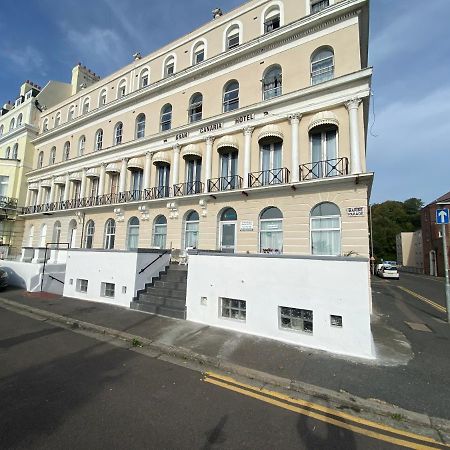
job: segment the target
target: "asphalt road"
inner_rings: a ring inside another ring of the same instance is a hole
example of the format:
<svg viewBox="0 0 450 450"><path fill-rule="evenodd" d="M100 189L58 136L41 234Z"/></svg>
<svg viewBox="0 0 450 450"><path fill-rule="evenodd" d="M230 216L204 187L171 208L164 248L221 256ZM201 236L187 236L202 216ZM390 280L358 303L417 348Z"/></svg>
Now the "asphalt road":
<svg viewBox="0 0 450 450"><path fill-rule="evenodd" d="M0 449L213 449L217 448L230 449L391 449L400 447L307 416L204 381L200 373L60 328L0 308Z"/></svg>

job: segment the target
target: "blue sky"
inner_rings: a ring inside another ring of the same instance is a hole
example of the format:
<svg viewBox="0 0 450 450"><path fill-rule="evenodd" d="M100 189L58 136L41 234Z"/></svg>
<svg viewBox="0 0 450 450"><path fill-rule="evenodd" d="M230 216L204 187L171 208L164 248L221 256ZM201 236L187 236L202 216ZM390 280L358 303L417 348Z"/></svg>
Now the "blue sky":
<svg viewBox="0 0 450 450"><path fill-rule="evenodd" d="M373 92L368 143L368 168L376 173L371 202L380 202L388 199L403 200L410 197L418 197L427 203L450 190L450 44L448 29L450 0L371 0L370 64L374 66ZM154 1L142 0L26 0L21 2L3 2L0 29L4 30L0 45L0 102L14 99L21 81L29 79L43 86L50 79L70 82L71 69L79 61L104 77L131 61L131 56L136 50L145 55L210 20L212 8L219 5L225 12L241 4L243 0L192 0L188 2L177 0Z"/></svg>

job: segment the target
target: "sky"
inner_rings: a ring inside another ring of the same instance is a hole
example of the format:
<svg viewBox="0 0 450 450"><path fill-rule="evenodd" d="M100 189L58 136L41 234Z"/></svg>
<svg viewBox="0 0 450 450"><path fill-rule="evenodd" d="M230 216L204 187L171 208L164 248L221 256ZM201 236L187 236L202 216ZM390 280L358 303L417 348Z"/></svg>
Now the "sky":
<svg viewBox="0 0 450 450"><path fill-rule="evenodd" d="M369 64L374 67L367 147L368 169L376 173L370 203L417 197L428 203L450 190L450 35L449 31L450 0L371 0L369 58ZM49 79L70 82L72 67L80 62L103 77L131 62L133 53L140 51L144 56L211 20L211 11L216 6L226 12L242 4L244 0L167 0L163 2L154 0L23 0L3 2L0 14L0 27L3 31L0 43L0 100L1 104L16 98L20 84L28 78L43 87Z"/></svg>

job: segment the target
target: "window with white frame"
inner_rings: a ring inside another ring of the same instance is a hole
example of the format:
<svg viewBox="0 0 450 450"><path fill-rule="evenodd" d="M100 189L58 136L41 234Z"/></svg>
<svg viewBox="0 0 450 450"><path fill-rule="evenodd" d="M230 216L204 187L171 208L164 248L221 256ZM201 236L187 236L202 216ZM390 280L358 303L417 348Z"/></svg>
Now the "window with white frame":
<svg viewBox="0 0 450 450"><path fill-rule="evenodd" d="M88 280L84 279L77 279L76 282L76 291L82 293L87 293L88 287Z"/></svg>
<svg viewBox="0 0 450 450"><path fill-rule="evenodd" d="M226 37L226 50L230 50L239 46L240 44L240 30L239 25L235 24L228 29Z"/></svg>
<svg viewBox="0 0 450 450"><path fill-rule="evenodd" d="M13 147L12 153L11 157L13 158L11 159L17 160L18 158L18 143L15 143Z"/></svg>
<svg viewBox="0 0 450 450"><path fill-rule="evenodd" d="M75 108L76 107L72 106L69 108L68 115L68 121L70 121L74 119L75 115Z"/></svg>
<svg viewBox="0 0 450 450"><path fill-rule="evenodd" d="M2 124L0 127L0 136L2 136L4 131L4 127Z"/></svg>
<svg viewBox="0 0 450 450"><path fill-rule="evenodd" d="M10 131L14 129L15 125L15 120L13 117L10 122L9 129Z"/></svg>
<svg viewBox="0 0 450 450"><path fill-rule="evenodd" d="M5 155L5 159L9 159L11 156L11 149L9 146L6 148Z"/></svg>
<svg viewBox="0 0 450 450"><path fill-rule="evenodd" d="M185 249L190 248L197 248L198 244L199 222L199 214L195 211L190 211L187 215L185 220L184 247Z"/></svg>
<svg viewBox="0 0 450 450"><path fill-rule="evenodd" d="M313 14L317 13L326 8L329 6L330 6L329 0L311 0L310 9L310 13Z"/></svg>
<svg viewBox="0 0 450 450"><path fill-rule="evenodd" d="M44 133L46 131L48 131L48 127L49 121L47 117L44 121L43 125L43 129Z"/></svg>
<svg viewBox="0 0 450 450"><path fill-rule="evenodd" d="M329 177L338 175L340 172L338 168L337 127L334 125L326 125L315 127L309 133L310 138L312 167L311 168L311 177L316 178Z"/></svg>
<svg viewBox="0 0 450 450"><path fill-rule="evenodd" d="M98 129L95 136L95 150L97 151L102 149L103 145L103 131L102 129Z"/></svg>
<svg viewBox="0 0 450 450"><path fill-rule="evenodd" d="M277 207L268 207L262 211L259 221L259 249L260 253L277 254L281 254L283 251L283 214Z"/></svg>
<svg viewBox="0 0 450 450"><path fill-rule="evenodd" d="M131 192L137 193L141 191L142 191L143 179L143 170L141 169L137 169L137 168L131 170L130 189Z"/></svg>
<svg viewBox="0 0 450 450"><path fill-rule="evenodd" d="M275 5L270 8L267 11L264 18L264 33L267 33L279 28L280 28L281 24L280 17L280 9L278 5Z"/></svg>
<svg viewBox="0 0 450 450"><path fill-rule="evenodd" d="M41 227L40 244L39 242L40 247L44 247L46 246L46 242L47 226L46 224L42 224Z"/></svg>
<svg viewBox="0 0 450 450"><path fill-rule="evenodd" d="M223 112L227 112L235 110L239 108L239 82L235 80L231 80L226 84L224 88L223 103Z"/></svg>
<svg viewBox="0 0 450 450"><path fill-rule="evenodd" d="M164 105L161 111L160 125L161 131L166 131L171 129L172 123L172 106L171 104L168 104Z"/></svg>
<svg viewBox="0 0 450 450"><path fill-rule="evenodd" d="M84 135L80 137L78 147L78 156L82 156L84 155L86 139Z"/></svg>
<svg viewBox="0 0 450 450"><path fill-rule="evenodd" d="M103 282L101 284L101 295L102 297L113 298L115 297L115 283Z"/></svg>
<svg viewBox="0 0 450 450"><path fill-rule="evenodd" d="M220 303L221 311L220 313L222 318L226 318L243 321L246 321L246 301L242 300L223 297L220 297Z"/></svg>
<svg viewBox="0 0 450 450"><path fill-rule="evenodd" d="M282 166L282 151L283 143L282 139L273 137L262 138L259 142L260 146L260 168L261 172L260 180L263 185L281 184L284 180Z"/></svg>
<svg viewBox="0 0 450 450"><path fill-rule="evenodd" d="M314 52L311 57L311 85L315 85L330 80L334 78L334 53L332 47L321 47Z"/></svg>
<svg viewBox="0 0 450 450"><path fill-rule="evenodd" d="M289 330L298 331L309 333L313 333L313 311L311 310L279 306L279 322L280 328Z"/></svg>
<svg viewBox="0 0 450 450"><path fill-rule="evenodd" d="M155 218L153 229L153 246L162 249L166 248L167 224L167 220L164 215L160 215Z"/></svg>
<svg viewBox="0 0 450 450"><path fill-rule="evenodd" d="M89 98L87 98L84 100L83 107L83 114L85 114L89 112L90 106L90 102Z"/></svg>
<svg viewBox="0 0 450 450"><path fill-rule="evenodd" d="M117 98L121 98L125 96L126 94L126 80L122 80L118 85Z"/></svg>
<svg viewBox="0 0 450 450"><path fill-rule="evenodd" d="M118 122L120 123L117 123L114 129L114 145L118 145L122 143L123 126L122 122Z"/></svg>
<svg viewBox="0 0 450 450"><path fill-rule="evenodd" d="M164 75L165 77L173 75L175 72L175 58L172 56L170 56L166 61L164 67Z"/></svg>
<svg viewBox="0 0 450 450"><path fill-rule="evenodd" d="M90 197L94 198L98 196L99 182L99 178L97 177L90 177L89 194Z"/></svg>
<svg viewBox="0 0 450 450"><path fill-rule="evenodd" d="M51 165L55 164L56 158L56 147L52 147L50 151L49 158L49 165Z"/></svg>
<svg viewBox="0 0 450 450"><path fill-rule="evenodd" d="M333 327L343 328L343 323L342 316L340 315L330 315L330 325Z"/></svg>
<svg viewBox="0 0 450 450"><path fill-rule="evenodd" d="M275 65L270 67L265 71L262 82L263 86L263 100L267 100L282 95L282 71L281 66Z"/></svg>
<svg viewBox="0 0 450 450"><path fill-rule="evenodd" d="M321 255L336 256L341 254L341 216L339 208L334 203L324 202L317 205L312 209L310 219L311 241L311 253L314 255Z"/></svg>
<svg viewBox="0 0 450 450"><path fill-rule="evenodd" d="M205 44L202 40L194 46L192 55L193 59L192 64L195 65L201 63L205 58Z"/></svg>
<svg viewBox="0 0 450 450"><path fill-rule="evenodd" d="M99 107L105 105L107 100L107 90L105 89L103 89L100 94L99 99Z"/></svg>
<svg viewBox="0 0 450 450"><path fill-rule="evenodd" d="M9 176L0 176L0 196L7 196L9 180Z"/></svg>
<svg viewBox="0 0 450 450"><path fill-rule="evenodd" d="M134 250L138 248L139 240L139 219L136 217L131 217L128 222L127 239L127 246L128 250Z"/></svg>
<svg viewBox="0 0 450 450"><path fill-rule="evenodd" d="M108 219L105 225L105 229L104 248L107 249L114 249L115 242L116 224L114 219Z"/></svg>
<svg viewBox="0 0 450 450"><path fill-rule="evenodd" d="M63 161L66 161L70 159L70 142L68 141L66 141L63 148Z"/></svg>
<svg viewBox="0 0 450 450"><path fill-rule="evenodd" d="M42 168L43 166L43 164L44 154L42 150L38 155L37 168Z"/></svg>
<svg viewBox="0 0 450 450"><path fill-rule="evenodd" d="M94 247L93 246L93 242L95 230L95 224L93 220L89 220L87 224L86 223L85 243L85 248L89 249Z"/></svg>
<svg viewBox="0 0 450 450"><path fill-rule="evenodd" d="M189 105L189 122L191 123L202 120L203 101L203 97L201 93L196 93L191 97Z"/></svg>
<svg viewBox="0 0 450 450"><path fill-rule="evenodd" d="M145 137L145 130L146 118L145 114L142 113L137 116L136 121L136 138L139 139Z"/></svg>
<svg viewBox="0 0 450 450"><path fill-rule="evenodd" d="M61 121L61 114L59 113L57 113L55 117L55 119L54 126L56 127L60 125Z"/></svg>
<svg viewBox="0 0 450 450"><path fill-rule="evenodd" d="M22 113L20 113L17 118L17 127L20 127L22 125L23 117Z"/></svg>
<svg viewBox="0 0 450 450"><path fill-rule="evenodd" d="M139 87L142 88L148 86L149 82L149 70L146 68L142 70L140 76L140 80Z"/></svg>

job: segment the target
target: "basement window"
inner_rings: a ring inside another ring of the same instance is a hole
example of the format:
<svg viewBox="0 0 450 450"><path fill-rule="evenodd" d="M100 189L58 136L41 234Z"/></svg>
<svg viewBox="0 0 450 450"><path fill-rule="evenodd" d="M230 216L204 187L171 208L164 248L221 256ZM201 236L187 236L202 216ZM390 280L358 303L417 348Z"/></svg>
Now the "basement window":
<svg viewBox="0 0 450 450"><path fill-rule="evenodd" d="M331 326L336 327L342 328L343 325L342 316L336 315L330 315L330 322Z"/></svg>
<svg viewBox="0 0 450 450"><path fill-rule="evenodd" d="M115 284L113 283L102 282L101 285L101 296L110 298L114 298L115 296Z"/></svg>
<svg viewBox="0 0 450 450"><path fill-rule="evenodd" d="M246 301L228 298L221 298L221 317L226 318L244 321L246 320Z"/></svg>
<svg viewBox="0 0 450 450"><path fill-rule="evenodd" d="M311 310L292 308L279 306L279 313L280 327L283 329L287 329L295 331L300 331L308 333L313 333L313 311Z"/></svg>
<svg viewBox="0 0 450 450"><path fill-rule="evenodd" d="M88 285L88 280L84 279L77 279L76 286L76 291L79 292L83 293L87 293Z"/></svg>

